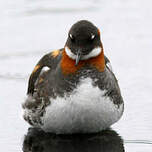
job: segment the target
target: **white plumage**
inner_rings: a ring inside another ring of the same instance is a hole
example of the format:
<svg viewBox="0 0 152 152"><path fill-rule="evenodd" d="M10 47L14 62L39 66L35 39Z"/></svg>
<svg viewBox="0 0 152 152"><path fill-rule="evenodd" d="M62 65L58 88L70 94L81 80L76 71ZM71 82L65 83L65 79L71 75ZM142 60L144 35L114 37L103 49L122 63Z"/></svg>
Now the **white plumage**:
<svg viewBox="0 0 152 152"><path fill-rule="evenodd" d="M81 80L79 84L75 90L73 91L71 95L63 98L59 97L55 99L50 98L50 100L51 104L46 108L46 112L43 117L42 120L44 124L42 127L43 130L51 132L62 133L72 133L81 132L86 133L93 132L97 132L104 129L108 127L117 121L118 121L121 116L123 112L123 105L122 103L119 107L112 102L109 97L105 97L104 95L106 91L106 90L102 91L96 86L95 88L92 84L92 80L90 78L86 78L86 79Z"/></svg>
<svg viewBox="0 0 152 152"><path fill-rule="evenodd" d="M82 56L81 60L86 60L92 58L92 57L96 57L97 56L101 53L102 49L101 47L96 47L98 48L94 48L89 54ZM76 55L73 53L72 52L70 49L70 47L69 49L66 45L65 50L66 52L69 57L74 60L76 59Z"/></svg>

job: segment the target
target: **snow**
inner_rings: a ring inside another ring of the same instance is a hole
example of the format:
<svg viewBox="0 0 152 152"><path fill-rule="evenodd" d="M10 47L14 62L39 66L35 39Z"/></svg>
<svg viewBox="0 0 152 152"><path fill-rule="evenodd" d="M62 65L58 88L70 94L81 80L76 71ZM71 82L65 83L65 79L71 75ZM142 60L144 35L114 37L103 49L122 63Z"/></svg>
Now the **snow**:
<svg viewBox="0 0 152 152"><path fill-rule="evenodd" d="M152 72L151 68L152 62L151 58L152 54L152 45L151 41L152 33L151 26L152 28L152 12L151 8L152 2L149 0L123 0L114 0L116 1L108 0L105 1L101 0L94 4L93 0L82 2L83 1L71 2L65 0L58 5L56 5L57 0L53 2L45 0L45 2L33 0L32 2L29 0L0 0L0 17L1 21L0 26L0 87L1 94L0 99L0 128L2 132L0 136L0 144L4 151L13 151L12 148L19 152L21 147L18 144L26 131L28 126L24 121L20 119L21 104L26 96L27 82L30 73L40 57L54 49L62 48L64 45L67 37L68 31L72 24L81 19L87 19L93 22L100 30L105 54L110 58L114 72L119 81L120 86L125 102L125 111L120 121L112 127L125 139L130 140L141 139L152 140L152 125L151 110L152 104L151 100L152 80ZM90 7L92 3L94 7ZM139 149L137 145L135 149Z"/></svg>

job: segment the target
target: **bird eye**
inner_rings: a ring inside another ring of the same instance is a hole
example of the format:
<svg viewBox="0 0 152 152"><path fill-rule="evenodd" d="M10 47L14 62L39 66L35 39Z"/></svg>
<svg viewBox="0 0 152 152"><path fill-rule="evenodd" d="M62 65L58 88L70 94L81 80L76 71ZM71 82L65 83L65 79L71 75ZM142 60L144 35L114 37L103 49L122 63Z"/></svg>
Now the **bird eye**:
<svg viewBox="0 0 152 152"><path fill-rule="evenodd" d="M69 36L72 41L74 38L72 34L69 35Z"/></svg>
<svg viewBox="0 0 152 152"><path fill-rule="evenodd" d="M95 35L93 34L91 34L91 39L92 41L95 37Z"/></svg>
<svg viewBox="0 0 152 152"><path fill-rule="evenodd" d="M69 34L69 36L72 42L76 41L75 40L75 37L71 34Z"/></svg>

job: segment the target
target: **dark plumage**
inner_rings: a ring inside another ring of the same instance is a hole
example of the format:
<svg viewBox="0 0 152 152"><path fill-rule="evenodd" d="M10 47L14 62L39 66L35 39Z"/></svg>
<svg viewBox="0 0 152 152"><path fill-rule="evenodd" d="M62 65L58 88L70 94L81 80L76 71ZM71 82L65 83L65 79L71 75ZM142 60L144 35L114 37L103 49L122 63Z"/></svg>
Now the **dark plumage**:
<svg viewBox="0 0 152 152"><path fill-rule="evenodd" d="M83 20L78 22L72 26L69 32L67 41L66 42L66 46L68 46L74 54L77 54L78 50L80 50L83 56L91 52L93 48L103 45L101 44L100 35L100 34L96 26L95 26L90 22Z"/></svg>

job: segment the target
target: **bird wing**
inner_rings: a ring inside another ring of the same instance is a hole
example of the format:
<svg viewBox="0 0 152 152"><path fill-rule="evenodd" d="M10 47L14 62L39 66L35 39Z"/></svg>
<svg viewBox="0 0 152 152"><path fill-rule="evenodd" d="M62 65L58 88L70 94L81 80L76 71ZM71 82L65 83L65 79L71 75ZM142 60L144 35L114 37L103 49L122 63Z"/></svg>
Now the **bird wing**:
<svg viewBox="0 0 152 152"><path fill-rule="evenodd" d="M36 65L31 75L30 76L28 83L28 87L27 94L33 95L36 81L38 79L41 72L44 67L53 68L55 68L56 67L58 62L59 62L59 56L60 56L63 49L58 50L52 51L52 52L45 55L44 55Z"/></svg>
<svg viewBox="0 0 152 152"><path fill-rule="evenodd" d="M112 72L113 72L112 66L109 59L104 55L105 63L106 67Z"/></svg>

